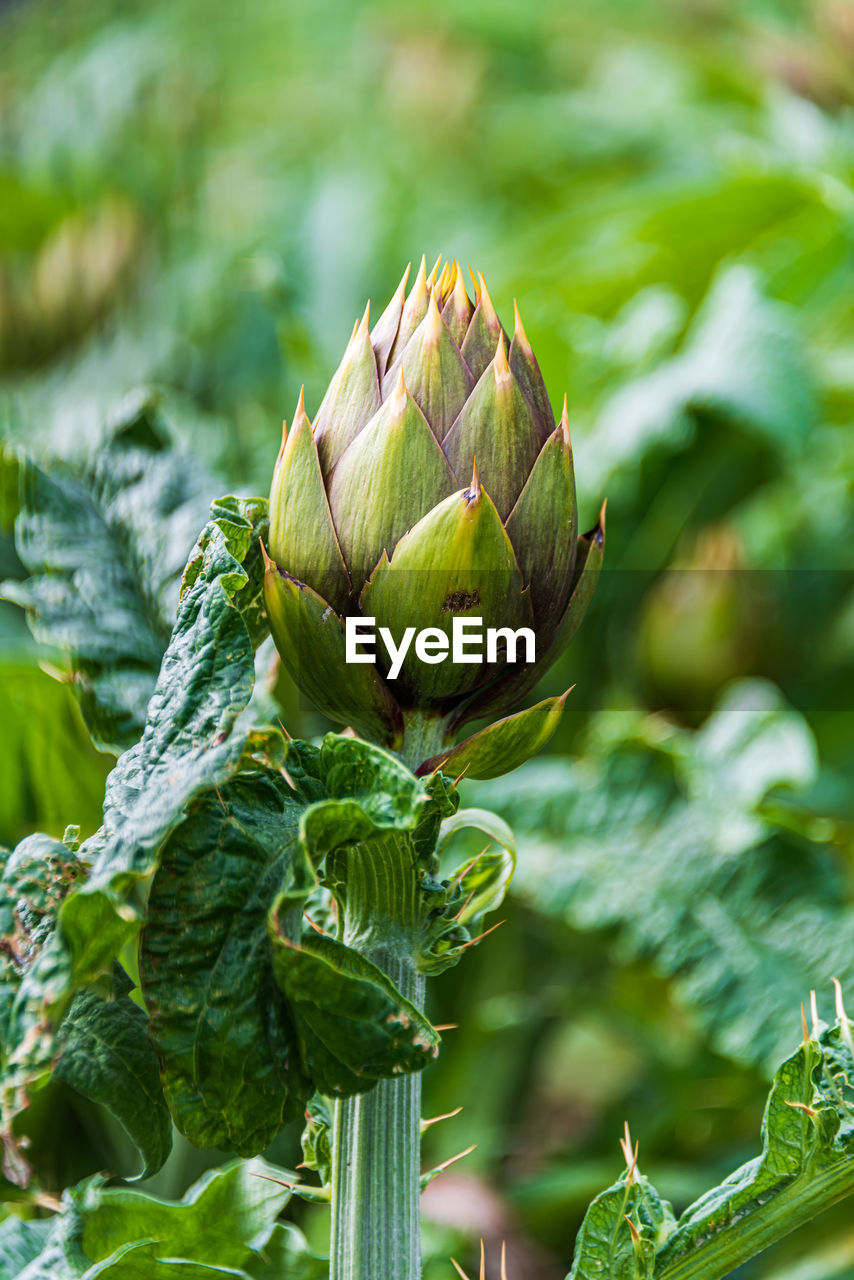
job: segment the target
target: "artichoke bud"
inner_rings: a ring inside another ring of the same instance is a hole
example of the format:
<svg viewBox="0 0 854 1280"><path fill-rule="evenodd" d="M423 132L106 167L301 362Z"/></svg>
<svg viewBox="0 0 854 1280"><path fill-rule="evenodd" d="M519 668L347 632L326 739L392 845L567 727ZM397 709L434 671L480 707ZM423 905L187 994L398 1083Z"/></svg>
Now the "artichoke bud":
<svg viewBox="0 0 854 1280"><path fill-rule="evenodd" d="M273 475L265 596L271 628L284 663L308 697L331 717L397 750L413 765L448 753L460 724L499 709L531 690L574 631L589 600L601 564L602 534L578 536L573 460L566 407L557 425L536 359L517 310L512 343L508 340L482 276L476 277L473 303L458 263L437 264L429 274L423 258L408 295L409 268L372 332L368 308L356 326L311 427L302 399L282 445ZM475 775L514 766L526 752L536 750L557 722L564 703L558 699L512 716L455 748Z"/></svg>

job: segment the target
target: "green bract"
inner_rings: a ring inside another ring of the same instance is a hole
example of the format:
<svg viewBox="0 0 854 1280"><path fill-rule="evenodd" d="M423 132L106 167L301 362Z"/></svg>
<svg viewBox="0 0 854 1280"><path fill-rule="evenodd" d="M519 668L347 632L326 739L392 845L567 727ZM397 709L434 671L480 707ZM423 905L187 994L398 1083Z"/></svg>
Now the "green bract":
<svg viewBox="0 0 854 1280"><path fill-rule="evenodd" d="M535 684L574 633L591 595L603 555L603 523L579 538L572 453L566 409L557 423L537 363L517 311L512 342L501 325L482 276L477 279L473 306L456 263L427 275L425 260L407 297L408 271L375 328L369 330L369 306L354 332L312 425L301 397L294 420L285 434L273 477L265 596L273 635L285 665L305 694L329 717L403 753L413 766L447 759L456 729L467 720L504 713ZM485 747L490 775L514 766L543 743L543 727L556 725L563 700L548 700L528 726L525 712L491 727ZM495 629L495 649L474 661L452 660L455 619L478 619L482 636ZM369 661L346 661L346 618L363 616L378 636ZM474 777L480 774L479 734L466 745L465 761ZM524 628L534 634L534 660L520 638L515 654L508 633ZM445 658L426 659L412 639L421 634ZM391 663L385 636L406 647L397 669Z"/></svg>

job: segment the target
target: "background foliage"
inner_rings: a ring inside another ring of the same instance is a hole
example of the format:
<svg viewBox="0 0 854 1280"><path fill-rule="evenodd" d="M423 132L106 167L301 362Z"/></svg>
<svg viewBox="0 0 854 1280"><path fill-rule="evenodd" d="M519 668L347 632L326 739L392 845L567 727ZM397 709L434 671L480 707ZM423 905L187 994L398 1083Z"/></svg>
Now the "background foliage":
<svg viewBox="0 0 854 1280"><path fill-rule="evenodd" d="M265 492L280 430L304 380L311 412L368 293L382 305L408 259L443 252L483 269L503 315L516 295L554 398L569 390L584 527L609 497L608 569L580 634L539 695L577 685L549 757L503 783L471 787L468 802L498 807L517 829L521 854L508 923L434 992L433 1017L458 1024L426 1078L428 1113L465 1110L425 1138L425 1167L476 1141L476 1152L432 1183L425 1198L430 1279L448 1274L447 1254L471 1261L474 1239L508 1240L511 1275L563 1277L584 1206L617 1176L623 1119L641 1142L641 1167L678 1209L754 1153L770 1068L799 1038L798 1005L815 985L829 1014L832 975L851 982L854 634L854 311L854 18L846 0L503 2L433 0L429 7L321 0L212 6L189 0L118 5L104 0L19 0L0 11L0 406L4 436L0 569L14 601L0 610L0 841L99 825L109 754L134 742L170 630L181 569L217 491ZM64 1150L43 1178L46 1193L99 1170L132 1168L126 1137L93 1105L59 1087L30 1109L33 1151ZM752 1265L750 1276L784 1278L809 1253L815 1278L854 1276L850 1209L843 1207ZM296 736L324 730L260 650L263 692ZM180 1143L147 1190L179 1197L214 1158ZM17 553L10 534L20 485L34 513ZM324 1209L293 1210L311 1239L322 1240ZM269 1158L296 1164L299 1130L290 1128ZM18 605L37 611L36 645ZM64 563L47 554L64 537Z"/></svg>

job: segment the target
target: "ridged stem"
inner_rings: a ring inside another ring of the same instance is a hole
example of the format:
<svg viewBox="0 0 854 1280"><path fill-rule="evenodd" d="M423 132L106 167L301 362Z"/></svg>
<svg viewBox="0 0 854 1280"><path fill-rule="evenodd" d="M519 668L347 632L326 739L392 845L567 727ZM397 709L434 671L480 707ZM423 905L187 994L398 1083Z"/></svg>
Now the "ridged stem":
<svg viewBox="0 0 854 1280"><path fill-rule="evenodd" d="M336 1101L333 1108L332 1163L332 1220L330 1280L418 1280L421 1274L419 1186L421 1090L420 1073L380 1081L369 1093ZM390 835L335 855L335 877L346 886L341 938L376 964L420 1011L424 1008L425 980L413 964L420 921L417 883L411 846L406 836Z"/></svg>

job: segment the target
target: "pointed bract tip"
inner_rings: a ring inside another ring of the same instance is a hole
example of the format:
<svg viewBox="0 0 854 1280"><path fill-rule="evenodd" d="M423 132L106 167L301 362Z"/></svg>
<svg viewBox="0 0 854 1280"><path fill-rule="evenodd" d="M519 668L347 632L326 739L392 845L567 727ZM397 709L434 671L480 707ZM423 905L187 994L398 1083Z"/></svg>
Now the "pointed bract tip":
<svg viewBox="0 0 854 1280"><path fill-rule="evenodd" d="M485 1247L483 1238L480 1239L480 1280L486 1280L485 1255Z"/></svg>
<svg viewBox="0 0 854 1280"><path fill-rule="evenodd" d="M427 279L428 286L432 289L435 286L439 267L442 260L442 255L439 254Z"/></svg>
<svg viewBox="0 0 854 1280"><path fill-rule="evenodd" d="M513 302L514 308L514 340L525 349L526 353L532 355L533 352L522 322L517 300L514 298Z"/></svg>
<svg viewBox="0 0 854 1280"><path fill-rule="evenodd" d="M259 543L261 551L265 572L274 571L276 567L275 563L270 557L268 553L263 539L259 538Z"/></svg>
<svg viewBox="0 0 854 1280"><path fill-rule="evenodd" d="M800 1007L802 1023L802 1032L803 1042L807 1043L810 1039L804 1003L802 1001Z"/></svg>
<svg viewBox="0 0 854 1280"><path fill-rule="evenodd" d="M498 319L497 313L488 290L483 273L478 273L478 277L480 286L479 303L487 314L492 317L497 321Z"/></svg>
<svg viewBox="0 0 854 1280"><path fill-rule="evenodd" d="M512 380L512 375L508 361L504 338L503 329L499 334L496 352L493 362L493 367L496 383L504 383Z"/></svg>
<svg viewBox="0 0 854 1280"><path fill-rule="evenodd" d="M475 303L479 303L481 292L481 288L478 273L469 265L469 274L472 280L475 294Z"/></svg>
<svg viewBox="0 0 854 1280"><path fill-rule="evenodd" d="M397 412L403 412L408 394L402 365L399 365L398 372L393 392L394 407Z"/></svg>
<svg viewBox="0 0 854 1280"><path fill-rule="evenodd" d="M501 1253L501 1260L500 1264L501 1268L500 1276L500 1280L508 1280L506 1266L506 1242L502 1240Z"/></svg>
<svg viewBox="0 0 854 1280"><path fill-rule="evenodd" d="M306 423L310 429L311 423L306 411L304 399L304 386L302 386L300 392L297 407L293 419L292 430Z"/></svg>
<svg viewBox="0 0 854 1280"><path fill-rule="evenodd" d="M563 694L559 696L557 701L559 706L563 709L569 696L577 685L573 684Z"/></svg>
<svg viewBox="0 0 854 1280"><path fill-rule="evenodd" d="M430 300L428 304L427 319L427 336L429 340L437 341L441 335L444 325L439 309L436 289L432 289L430 295Z"/></svg>
<svg viewBox="0 0 854 1280"><path fill-rule="evenodd" d="M819 1018L817 1004L817 997L815 989L810 991L810 1009L812 1025L812 1038L816 1039L818 1036L818 1030Z"/></svg>
<svg viewBox="0 0 854 1280"><path fill-rule="evenodd" d="M366 333L369 331L370 321L370 315L371 301L368 299L364 313L356 330L363 329Z"/></svg>
<svg viewBox="0 0 854 1280"><path fill-rule="evenodd" d="M477 499L480 493L480 485L476 455L473 459L473 466L471 482L468 488L465 492L467 501L471 502Z"/></svg>
<svg viewBox="0 0 854 1280"><path fill-rule="evenodd" d="M470 307L470 300L467 293L463 273L459 264L455 264L456 270L453 285L453 294L457 309L461 311Z"/></svg>

